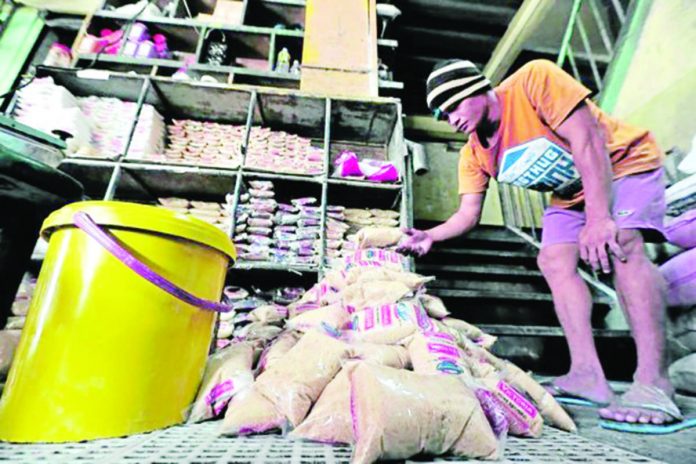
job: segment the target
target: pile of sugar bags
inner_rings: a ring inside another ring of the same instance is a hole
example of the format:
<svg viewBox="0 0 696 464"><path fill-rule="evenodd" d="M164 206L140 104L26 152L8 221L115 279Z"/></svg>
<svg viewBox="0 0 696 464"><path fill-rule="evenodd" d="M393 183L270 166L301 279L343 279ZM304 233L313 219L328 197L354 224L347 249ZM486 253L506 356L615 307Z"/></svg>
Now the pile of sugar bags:
<svg viewBox="0 0 696 464"><path fill-rule="evenodd" d="M243 435L279 431L291 438L326 443L345 443L354 445L353 463L367 463L382 459L405 459L418 454L447 455L495 460L503 456L506 435L540 437L544 421L568 431L576 430L573 421L550 395L525 372L487 351L496 339L464 321L451 317L441 300L427 294L426 284L433 279L410 272L408 259L392 250L401 238L397 228L365 228L356 234L356 250L338 262L328 274L296 301L286 306L287 314L276 337L268 342L248 339L233 343L212 357L196 403L211 412L206 417L223 417L220 434ZM221 356L230 356L230 362L219 361ZM224 407L217 399L224 397Z"/></svg>

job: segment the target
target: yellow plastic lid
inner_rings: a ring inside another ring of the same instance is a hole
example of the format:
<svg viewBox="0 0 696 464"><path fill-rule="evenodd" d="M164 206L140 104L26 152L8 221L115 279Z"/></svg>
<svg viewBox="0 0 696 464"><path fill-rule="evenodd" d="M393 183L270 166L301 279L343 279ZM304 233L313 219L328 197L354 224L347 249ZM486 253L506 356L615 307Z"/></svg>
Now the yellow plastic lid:
<svg viewBox="0 0 696 464"><path fill-rule="evenodd" d="M63 227L74 227L73 217L76 212L85 212L100 226L139 230L181 238L207 246L223 253L235 261L237 254L232 240L221 230L214 226L192 216L174 212L165 208L120 201L86 201L72 203L50 214L43 223L41 231L42 236L47 240L55 229Z"/></svg>

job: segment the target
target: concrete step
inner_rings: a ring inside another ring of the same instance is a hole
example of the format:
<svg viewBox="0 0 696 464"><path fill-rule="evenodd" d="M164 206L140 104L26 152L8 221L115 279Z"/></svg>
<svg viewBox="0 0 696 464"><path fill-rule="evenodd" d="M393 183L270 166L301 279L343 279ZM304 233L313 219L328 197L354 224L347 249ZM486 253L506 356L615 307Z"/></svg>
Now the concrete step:
<svg viewBox="0 0 696 464"><path fill-rule="evenodd" d="M477 276L479 279L463 279L458 276L453 277L440 275L436 280L430 283L428 287L434 289L463 290L473 290L477 291L501 293L506 295L510 293L515 294L519 293L542 294L548 294L550 297L550 291L546 282L542 279L537 278L534 282L524 281L512 281L503 277L499 276L492 276L490 279L485 276Z"/></svg>
<svg viewBox="0 0 696 464"><path fill-rule="evenodd" d="M490 334L500 336L519 336L542 337L563 337L565 336L561 327L555 326L538 326L520 325L498 324L483 324L478 326L482 330ZM593 334L595 337L608 338L620 338L631 337L630 330L617 330L601 328L593 328Z"/></svg>

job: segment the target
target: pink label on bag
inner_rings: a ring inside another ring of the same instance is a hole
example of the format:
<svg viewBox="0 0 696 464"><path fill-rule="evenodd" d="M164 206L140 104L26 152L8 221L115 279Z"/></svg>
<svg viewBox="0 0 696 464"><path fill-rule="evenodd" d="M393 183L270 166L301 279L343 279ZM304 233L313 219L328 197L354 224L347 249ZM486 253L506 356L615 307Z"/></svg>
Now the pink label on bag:
<svg viewBox="0 0 696 464"><path fill-rule="evenodd" d="M392 323L392 315L391 313L392 309L391 305L384 305L380 308L381 314L381 321L383 326L391 325Z"/></svg>
<svg viewBox="0 0 696 464"><path fill-rule="evenodd" d="M527 416L533 419L537 416L538 412L536 408L528 401L513 387L501 380L498 382L497 387L500 392L520 410Z"/></svg>
<svg viewBox="0 0 696 464"><path fill-rule="evenodd" d="M371 330L375 325L375 310L371 308L369 308L365 310L365 315L364 330Z"/></svg>
<svg viewBox="0 0 696 464"><path fill-rule="evenodd" d="M225 408L231 397L234 389L234 382L230 379L214 386L205 397L205 401L212 409L213 415L218 415Z"/></svg>
<svg viewBox="0 0 696 464"><path fill-rule="evenodd" d="M456 347L449 346L439 343L428 343L427 346L428 351L432 353L440 354L454 358L458 360L461 356Z"/></svg>

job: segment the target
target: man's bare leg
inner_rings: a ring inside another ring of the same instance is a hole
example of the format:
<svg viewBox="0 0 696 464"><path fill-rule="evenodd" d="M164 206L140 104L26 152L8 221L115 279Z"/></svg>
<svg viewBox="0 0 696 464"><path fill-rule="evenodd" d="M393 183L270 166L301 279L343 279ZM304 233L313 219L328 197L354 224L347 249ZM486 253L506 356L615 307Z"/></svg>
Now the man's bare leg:
<svg viewBox="0 0 696 464"><path fill-rule="evenodd" d="M651 405L660 404L660 396L667 398L673 396L674 390L668 377L665 341L665 286L664 281L658 270L645 254L643 240L639 230L620 230L619 241L628 259L623 263L617 259L612 260L616 288L621 297L636 345L638 362L634 378L634 383L651 388L657 395L651 394L645 389L636 389L623 397L624 402ZM626 407L619 403L599 411L602 417L617 421L636 422L661 424L675 419L668 414L650 409L635 407ZM664 395L659 395L655 388L659 389Z"/></svg>
<svg viewBox="0 0 696 464"><path fill-rule="evenodd" d="M542 249L538 258L538 263L551 289L556 313L566 335L571 357L571 366L568 373L554 380L555 385L568 392L598 403L609 403L614 395L608 384L595 347L591 324L592 298L586 283L579 274L577 268L579 256L578 245L573 243L551 245Z"/></svg>

